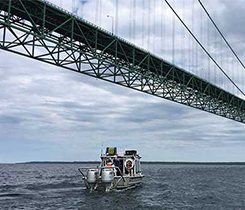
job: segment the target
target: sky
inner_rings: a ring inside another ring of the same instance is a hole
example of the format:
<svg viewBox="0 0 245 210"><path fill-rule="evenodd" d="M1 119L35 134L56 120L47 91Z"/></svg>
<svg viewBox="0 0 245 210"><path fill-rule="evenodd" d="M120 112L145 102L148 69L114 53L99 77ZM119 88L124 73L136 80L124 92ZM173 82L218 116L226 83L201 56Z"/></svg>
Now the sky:
<svg viewBox="0 0 245 210"><path fill-rule="evenodd" d="M72 72L8 52L0 50L0 163L11 163L33 161L70 161L99 160L101 149L110 146L116 146L121 153L126 149L136 149L145 161L168 161L239 162L245 161L245 136L244 125L230 120L169 101ZM122 37L151 52L192 72L205 79L209 79L221 87L225 87L239 95L226 80L217 80L219 73L215 73L201 51L182 29L177 20L173 20L172 12L158 0L154 8L146 1L135 5L137 13L130 13L131 0L119 1L118 23L115 29L118 36ZM226 69L230 76L243 88L243 70L237 63L214 30L205 17L196 1L181 1L172 0L171 2L203 43ZM242 0L202 0L217 23L242 60L245 58L243 47L244 43L244 10ZM115 15L116 1L110 0L72 0L49 0L53 3L110 31L112 22L106 14ZM173 41L170 32L174 22L175 26L174 56L171 48ZM152 16L147 15L147 10L151 12ZM165 33L160 30L163 25ZM94 10L99 11L97 17Z"/></svg>

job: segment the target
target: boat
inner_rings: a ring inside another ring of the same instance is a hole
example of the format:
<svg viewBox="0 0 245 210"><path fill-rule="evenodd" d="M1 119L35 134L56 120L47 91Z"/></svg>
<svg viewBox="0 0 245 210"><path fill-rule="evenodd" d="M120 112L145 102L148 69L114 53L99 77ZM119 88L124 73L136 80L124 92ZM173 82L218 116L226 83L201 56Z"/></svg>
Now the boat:
<svg viewBox="0 0 245 210"><path fill-rule="evenodd" d="M91 191L105 191L107 192L113 190L125 190L129 189L134 188L141 185L144 176L141 170L141 166L140 161L141 157L138 155L136 150L126 150L123 155L117 154L117 147L107 147L104 155L101 151L101 162L99 166L93 168L89 167L82 167L78 169L82 175L86 188Z"/></svg>

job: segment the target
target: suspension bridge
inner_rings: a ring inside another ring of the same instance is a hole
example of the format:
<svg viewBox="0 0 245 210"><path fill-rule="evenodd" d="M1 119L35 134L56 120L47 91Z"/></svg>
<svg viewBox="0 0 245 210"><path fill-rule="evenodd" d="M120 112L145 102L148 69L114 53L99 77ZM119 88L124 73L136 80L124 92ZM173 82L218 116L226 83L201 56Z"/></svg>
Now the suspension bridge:
<svg viewBox="0 0 245 210"><path fill-rule="evenodd" d="M160 41L164 54L158 55L154 53L155 43L152 45L149 36L146 41L153 49L145 50L145 46L139 47L140 43L134 44L118 35L118 13L120 9L119 0L114 1L116 5L115 20L115 29L110 32L98 26L71 12L69 12L47 1L41 0L2 0L0 3L0 49L11 52L70 70L155 96L185 105L236 121L245 123L245 107L244 94L241 88L235 80L227 72L212 54L209 48L204 46L202 42L202 36L199 40L195 35L195 31L190 30L178 13L171 4L166 1L169 10L175 16L172 20L172 37L174 37L178 18L182 25L182 29L187 31L192 40L187 43L186 39L187 35L183 33L185 37L182 42L178 42L177 38L172 39L172 51L163 48L163 40ZM217 78L218 73L211 78L210 74L205 78L201 77L197 70L200 69L199 63L206 59L208 60L204 66L209 70L217 71L229 82L228 89L223 88L221 83L213 81L219 81ZM137 0L133 0L130 9L129 15L132 21L129 25L131 37L136 41L136 21L138 17L135 13ZM158 3L162 5L164 1L153 1L143 1L144 6L148 8L149 12L153 14L153 19L149 14L145 15L142 11L142 23L147 19L154 22L156 11L152 12L150 4ZM178 47L185 48L186 44L192 47L192 51L184 52L182 56L183 62L180 62L174 49ZM167 30L163 30L162 25L167 25L163 16L159 32L162 36ZM97 21L99 21L98 11L100 8L98 3L95 13ZM185 61L189 59L196 63L187 65ZM172 61L168 62L169 54L172 54ZM148 27L148 35L154 30ZM143 45L146 38L142 37ZM205 53L205 59L200 52ZM236 54L238 62L242 63ZM192 54L189 58L187 54ZM102 0L97 1L101 3Z"/></svg>

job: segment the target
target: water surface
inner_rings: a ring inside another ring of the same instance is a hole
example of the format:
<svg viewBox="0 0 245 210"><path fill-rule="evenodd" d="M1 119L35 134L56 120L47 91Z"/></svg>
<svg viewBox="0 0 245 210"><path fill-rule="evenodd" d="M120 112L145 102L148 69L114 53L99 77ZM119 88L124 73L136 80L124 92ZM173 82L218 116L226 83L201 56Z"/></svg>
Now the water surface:
<svg viewBox="0 0 245 210"><path fill-rule="evenodd" d="M84 209L82 210L91 209L108 210L121 209L172 209L195 210L199 209L222 210L245 210L245 166L239 165L178 165L156 164L146 164L142 165L142 169L145 175L144 182L141 187L131 190L120 192L98 193L89 193L85 188L80 174L76 168L89 165L77 164L0 164L0 209L29 209L33 210L38 209Z"/></svg>

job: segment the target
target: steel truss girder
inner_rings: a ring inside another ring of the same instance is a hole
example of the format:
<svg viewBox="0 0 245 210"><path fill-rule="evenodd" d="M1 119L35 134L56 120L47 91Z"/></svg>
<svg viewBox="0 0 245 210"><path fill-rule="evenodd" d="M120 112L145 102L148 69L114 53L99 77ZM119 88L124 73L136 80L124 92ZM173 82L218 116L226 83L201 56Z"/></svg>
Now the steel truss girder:
<svg viewBox="0 0 245 210"><path fill-rule="evenodd" d="M0 4L0 22L0 48L12 52L54 65L116 84L143 92L195 108L240 122L245 124L245 105L243 100L195 76L140 49L133 45L130 45L123 40L101 30L96 27L61 10L41 0L34 1L28 0L3 0Z"/></svg>

